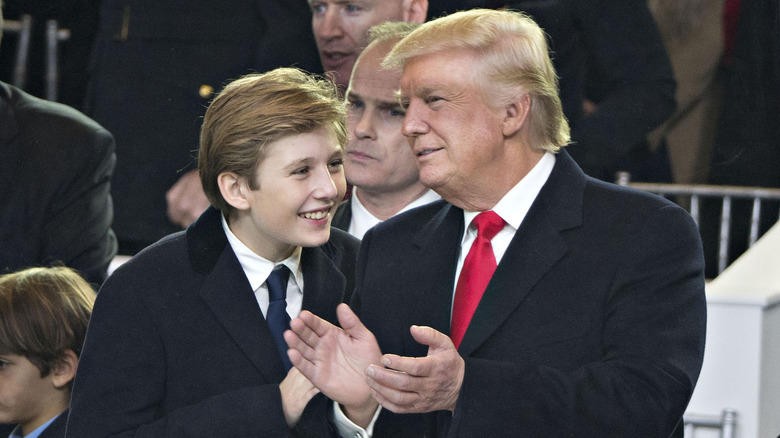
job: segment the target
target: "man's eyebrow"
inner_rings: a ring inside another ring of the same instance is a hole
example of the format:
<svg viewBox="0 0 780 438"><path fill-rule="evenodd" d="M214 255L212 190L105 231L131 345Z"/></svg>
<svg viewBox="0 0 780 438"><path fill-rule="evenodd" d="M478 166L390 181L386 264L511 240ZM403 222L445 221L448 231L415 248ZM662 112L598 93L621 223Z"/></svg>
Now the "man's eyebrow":
<svg viewBox="0 0 780 438"><path fill-rule="evenodd" d="M400 100L396 99L397 100L377 100L376 102L376 106L381 109L402 109L403 107L401 104Z"/></svg>

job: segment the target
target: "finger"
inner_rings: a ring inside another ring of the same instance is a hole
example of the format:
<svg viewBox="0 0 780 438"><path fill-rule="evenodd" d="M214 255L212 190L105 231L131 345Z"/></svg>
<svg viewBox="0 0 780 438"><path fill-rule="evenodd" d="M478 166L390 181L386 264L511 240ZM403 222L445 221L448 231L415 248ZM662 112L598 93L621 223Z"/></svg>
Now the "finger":
<svg viewBox="0 0 780 438"><path fill-rule="evenodd" d="M365 380L371 389L371 395L384 407L396 413L402 413L413 412L418 408L415 403L420 401L420 395L411 391L405 391L395 387L384 386L377 381L370 377Z"/></svg>
<svg viewBox="0 0 780 438"><path fill-rule="evenodd" d="M414 405L404 405L396 403L384 394L379 392L372 389L371 394L374 399L385 409L398 414L411 413L416 412L414 409Z"/></svg>
<svg viewBox="0 0 780 438"><path fill-rule="evenodd" d="M298 318L291 320L290 327L291 335L287 335L285 331L285 341L287 341L289 346L301 350L303 346L311 348L316 348L321 338Z"/></svg>
<svg viewBox="0 0 780 438"><path fill-rule="evenodd" d="M337 317L340 325L350 336L362 340L369 340L373 338L373 334L365 327L357 316L347 304L342 303L337 306Z"/></svg>
<svg viewBox="0 0 780 438"><path fill-rule="evenodd" d="M448 336L430 327L413 325L410 329L410 332L415 340L419 343L428 346L433 349L439 349L454 348L454 345Z"/></svg>
<svg viewBox="0 0 780 438"><path fill-rule="evenodd" d="M339 329L329 322L319 317L308 311L304 310L300 312L298 317L305 325L309 329L319 337L325 336L330 329Z"/></svg>
<svg viewBox="0 0 780 438"><path fill-rule="evenodd" d="M399 371L411 376L429 376L431 373L431 361L429 357L423 357L419 358L415 357L404 357L392 354L386 354L382 356L381 364L388 368Z"/></svg>
<svg viewBox="0 0 780 438"><path fill-rule="evenodd" d="M310 381L314 380L317 369L315 365L310 361L303 357L298 350L294 349L288 349L287 353L290 360L294 368L298 370L305 377Z"/></svg>
<svg viewBox="0 0 780 438"><path fill-rule="evenodd" d="M376 385L368 384L373 387L377 385L376 389L383 387L403 391L415 391L415 385L413 381L414 376L411 376L401 371L393 370L374 365L370 365L365 372L368 381L372 381Z"/></svg>

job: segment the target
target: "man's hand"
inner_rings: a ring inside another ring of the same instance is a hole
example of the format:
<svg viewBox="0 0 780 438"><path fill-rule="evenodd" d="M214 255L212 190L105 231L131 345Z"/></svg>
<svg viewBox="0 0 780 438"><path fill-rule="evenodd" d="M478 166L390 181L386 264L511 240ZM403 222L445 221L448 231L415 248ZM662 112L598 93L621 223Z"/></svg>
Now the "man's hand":
<svg viewBox="0 0 780 438"><path fill-rule="evenodd" d="M307 378L300 373L300 371L293 367L285 378L280 384L280 389L284 414L288 425L291 429L295 427L308 403L319 391Z"/></svg>
<svg viewBox="0 0 780 438"><path fill-rule="evenodd" d="M291 330L286 331L284 337L290 348L288 355L293 365L329 398L343 405L346 414L354 423L364 427L368 424L376 411L378 404L371 396L366 380L365 373L370 364L379 364L382 356L374 335L362 324L358 318L346 304L340 304L336 310L341 329L307 311L302 311L298 318L291 320Z"/></svg>
<svg viewBox="0 0 780 438"><path fill-rule="evenodd" d="M166 192L167 210L167 214L171 222L180 225L185 228L197 219L210 204L203 190L197 169L186 173Z"/></svg>
<svg viewBox="0 0 780 438"><path fill-rule="evenodd" d="M384 355L381 362L382 366L371 365L367 371L367 383L371 387L374 398L385 408L396 413L422 413L440 410L454 411L464 376L465 363L448 337L430 327L412 326L410 331L416 341L429 347L427 356L419 358L405 357L390 354Z"/></svg>

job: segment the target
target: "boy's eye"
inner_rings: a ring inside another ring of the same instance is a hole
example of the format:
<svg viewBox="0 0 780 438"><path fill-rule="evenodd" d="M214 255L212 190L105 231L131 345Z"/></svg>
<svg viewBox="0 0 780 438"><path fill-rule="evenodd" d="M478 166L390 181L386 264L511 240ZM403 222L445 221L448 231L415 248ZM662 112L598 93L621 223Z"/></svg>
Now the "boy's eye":
<svg viewBox="0 0 780 438"><path fill-rule="evenodd" d="M308 173L309 172L309 168L307 167L303 167L301 168L296 169L291 173L294 175L304 175Z"/></svg>
<svg viewBox="0 0 780 438"><path fill-rule="evenodd" d="M361 9L358 5L352 4L348 4L345 6L345 10L350 13L354 13L360 11Z"/></svg>
<svg viewBox="0 0 780 438"><path fill-rule="evenodd" d="M341 158L337 159L336 159L330 162L330 166L333 167L338 167L342 165L343 165L343 159Z"/></svg>

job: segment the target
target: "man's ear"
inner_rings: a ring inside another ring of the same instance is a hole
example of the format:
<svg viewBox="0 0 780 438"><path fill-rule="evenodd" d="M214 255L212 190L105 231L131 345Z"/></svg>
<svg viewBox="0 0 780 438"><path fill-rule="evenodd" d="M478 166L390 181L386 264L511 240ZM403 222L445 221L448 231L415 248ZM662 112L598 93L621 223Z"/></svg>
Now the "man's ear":
<svg viewBox="0 0 780 438"><path fill-rule="evenodd" d="M225 201L233 207L239 210L245 210L249 209L248 194L250 190L245 179L232 172L223 172L218 175L217 180L220 192Z"/></svg>
<svg viewBox="0 0 780 438"><path fill-rule="evenodd" d="M59 358L53 366L49 375L54 386L58 389L64 388L74 379L77 369L79 360L73 350L66 350L63 355Z"/></svg>
<svg viewBox="0 0 780 438"><path fill-rule="evenodd" d="M403 0L402 7L403 5L403 21L407 22L424 23L426 20L428 8L428 0Z"/></svg>
<svg viewBox="0 0 780 438"><path fill-rule="evenodd" d="M517 99L504 107L504 116L502 133L506 137L513 137L525 124L531 109L531 100L529 94L524 94Z"/></svg>

